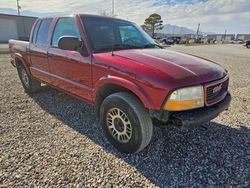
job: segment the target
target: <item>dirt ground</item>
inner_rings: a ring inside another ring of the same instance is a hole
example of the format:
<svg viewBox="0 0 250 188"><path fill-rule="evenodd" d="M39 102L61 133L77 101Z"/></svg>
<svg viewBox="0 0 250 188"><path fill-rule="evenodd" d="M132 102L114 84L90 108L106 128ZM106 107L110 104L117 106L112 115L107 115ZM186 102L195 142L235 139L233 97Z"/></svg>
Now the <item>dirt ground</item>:
<svg viewBox="0 0 250 188"><path fill-rule="evenodd" d="M176 46L167 49L198 55L216 61L227 69L230 75L230 91L232 95L232 103L230 109L209 123L205 124L198 128L156 127L152 141L146 149L135 155L120 154L107 142L97 121L94 108L58 91L45 86L40 93L29 95L25 93L18 78L16 70L10 63L8 54L0 55L0 187L55 186L60 187L65 186L80 187L84 186L91 187L108 187L112 186L127 187L197 187L212 186L227 187L231 186L246 187L250 186L250 69L250 50L238 45Z"/></svg>

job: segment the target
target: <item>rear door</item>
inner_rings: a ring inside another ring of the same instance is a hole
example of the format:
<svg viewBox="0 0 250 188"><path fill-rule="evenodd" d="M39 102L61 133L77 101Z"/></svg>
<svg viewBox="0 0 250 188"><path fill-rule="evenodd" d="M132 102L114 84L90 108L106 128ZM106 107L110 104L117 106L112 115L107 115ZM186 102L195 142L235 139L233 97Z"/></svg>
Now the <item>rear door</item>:
<svg viewBox="0 0 250 188"><path fill-rule="evenodd" d="M57 20L51 40L50 48L49 46L48 50L49 64L54 78L52 84L68 92L78 96L88 101L92 101L92 87L91 64L91 56L84 56L77 51L62 50L58 48L58 44L60 37L67 36L71 36L79 38L81 40L84 38L81 36L79 28L75 18L73 17L62 17Z"/></svg>
<svg viewBox="0 0 250 188"><path fill-rule="evenodd" d="M49 79L46 73L48 73L50 70L48 62L48 57L47 55L49 32L52 21L52 17L48 19L44 19L37 21L36 26L35 26L32 39L30 43L29 51L31 63L31 71L34 76L40 79L48 82Z"/></svg>

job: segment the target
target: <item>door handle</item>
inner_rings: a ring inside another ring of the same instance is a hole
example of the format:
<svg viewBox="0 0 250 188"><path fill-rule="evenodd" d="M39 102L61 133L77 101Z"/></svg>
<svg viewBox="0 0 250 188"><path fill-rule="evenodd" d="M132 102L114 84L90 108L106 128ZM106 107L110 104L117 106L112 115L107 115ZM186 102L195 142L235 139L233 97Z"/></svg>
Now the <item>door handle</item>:
<svg viewBox="0 0 250 188"><path fill-rule="evenodd" d="M54 56L53 55L53 54L48 52L47 54L49 58Z"/></svg>

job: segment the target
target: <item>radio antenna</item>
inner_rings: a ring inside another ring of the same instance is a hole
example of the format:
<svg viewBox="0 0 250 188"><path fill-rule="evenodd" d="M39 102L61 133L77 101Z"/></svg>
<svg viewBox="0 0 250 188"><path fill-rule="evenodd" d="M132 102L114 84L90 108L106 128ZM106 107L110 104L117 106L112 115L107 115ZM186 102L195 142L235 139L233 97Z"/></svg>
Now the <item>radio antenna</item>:
<svg viewBox="0 0 250 188"><path fill-rule="evenodd" d="M114 20L112 17L112 32L113 36L112 43L112 50L111 48L112 52L111 50L111 55L114 56L114 45L115 39L114 26Z"/></svg>

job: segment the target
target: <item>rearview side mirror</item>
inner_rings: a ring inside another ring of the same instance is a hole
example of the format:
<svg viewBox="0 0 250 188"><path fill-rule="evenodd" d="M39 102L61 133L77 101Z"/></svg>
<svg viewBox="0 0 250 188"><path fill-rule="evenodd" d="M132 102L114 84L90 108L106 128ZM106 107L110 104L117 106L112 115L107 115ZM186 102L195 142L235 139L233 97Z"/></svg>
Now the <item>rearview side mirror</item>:
<svg viewBox="0 0 250 188"><path fill-rule="evenodd" d="M80 41L77 37L69 36L63 36L61 37L60 38L58 44L58 48L65 50L78 51L79 51L79 50L82 45L82 41Z"/></svg>

